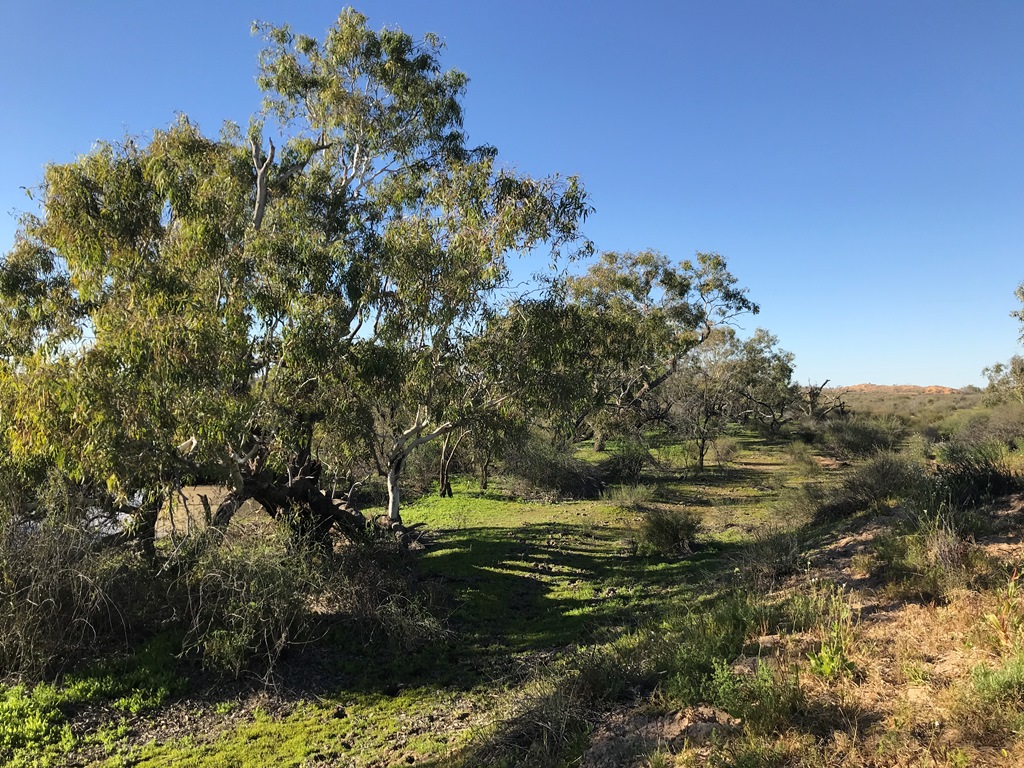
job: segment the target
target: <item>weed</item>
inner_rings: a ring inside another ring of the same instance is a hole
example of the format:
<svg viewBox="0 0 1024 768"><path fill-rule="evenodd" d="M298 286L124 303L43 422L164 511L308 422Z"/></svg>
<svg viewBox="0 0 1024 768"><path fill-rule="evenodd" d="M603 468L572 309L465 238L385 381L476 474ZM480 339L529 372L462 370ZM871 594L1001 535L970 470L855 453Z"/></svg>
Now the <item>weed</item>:
<svg viewBox="0 0 1024 768"><path fill-rule="evenodd" d="M752 585L756 589L764 591L772 589L780 579L795 573L800 569L802 548L799 536L793 531L783 529L773 525L768 525L755 532L753 542L742 550L737 558L739 571Z"/></svg>
<svg viewBox="0 0 1024 768"><path fill-rule="evenodd" d="M818 676L829 679L847 676L854 671L854 664L847 656L845 646L842 642L830 637L823 643L818 651L809 653L808 657L811 671Z"/></svg>
<svg viewBox="0 0 1024 768"><path fill-rule="evenodd" d="M1024 728L1024 657L1015 656L1000 667L994 669L984 665L976 666L972 673L971 687L961 697L957 704L956 713L959 720L976 736L985 740L995 737L1005 737Z"/></svg>
<svg viewBox="0 0 1024 768"><path fill-rule="evenodd" d="M644 509L654 498L655 490L651 485L617 485L609 487L603 495L606 500L623 511L638 511Z"/></svg>
<svg viewBox="0 0 1024 768"><path fill-rule="evenodd" d="M817 630L820 638L820 644L817 650L808 654L811 672L828 680L842 677L854 672L854 665L848 654L855 638L853 630L856 618L850 603L848 594L844 588L828 584L821 585L815 584L810 590L799 592L789 598L785 605L785 613L791 628L795 631Z"/></svg>
<svg viewBox="0 0 1024 768"><path fill-rule="evenodd" d="M735 674L727 663L719 660L707 684L708 702L743 720L756 733L769 733L785 728L803 703L804 698L795 669L788 672L773 669L767 664L758 664L753 674Z"/></svg>
<svg viewBox="0 0 1024 768"><path fill-rule="evenodd" d="M999 592L996 610L985 615L984 619L987 627L992 633L996 646L1003 650L1018 650L1020 641L1020 632L1024 624L1024 598L1020 591L1020 575L1015 567L1004 588Z"/></svg>
<svg viewBox="0 0 1024 768"><path fill-rule="evenodd" d="M760 634L768 622L767 615L769 608L763 599L736 593L716 602L712 607L685 611L669 618L662 627L671 650L665 661L665 694L672 700L683 706L699 703L708 699L716 669L724 663L739 657L748 636Z"/></svg>

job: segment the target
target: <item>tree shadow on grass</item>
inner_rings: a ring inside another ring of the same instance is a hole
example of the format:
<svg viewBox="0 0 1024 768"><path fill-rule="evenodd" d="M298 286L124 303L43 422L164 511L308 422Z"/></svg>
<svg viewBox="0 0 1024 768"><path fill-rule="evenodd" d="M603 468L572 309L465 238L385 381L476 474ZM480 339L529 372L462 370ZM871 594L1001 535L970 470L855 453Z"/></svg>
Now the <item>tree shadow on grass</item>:
<svg viewBox="0 0 1024 768"><path fill-rule="evenodd" d="M419 562L419 581L424 592L445 594L447 636L411 650L390 647L383 638L366 649L364 639L342 629L293 657L282 672L284 687L297 687L320 696L338 696L344 691L395 694L412 687L434 687L448 691L467 691L481 685L507 684L526 674L537 659L552 658L583 645L607 642L648 623L673 603L687 601L712 551L694 553L693 557L669 559L634 555L621 529L586 524L532 523L514 527L440 531L433 549ZM305 665L317 666L317 675L303 673Z"/></svg>

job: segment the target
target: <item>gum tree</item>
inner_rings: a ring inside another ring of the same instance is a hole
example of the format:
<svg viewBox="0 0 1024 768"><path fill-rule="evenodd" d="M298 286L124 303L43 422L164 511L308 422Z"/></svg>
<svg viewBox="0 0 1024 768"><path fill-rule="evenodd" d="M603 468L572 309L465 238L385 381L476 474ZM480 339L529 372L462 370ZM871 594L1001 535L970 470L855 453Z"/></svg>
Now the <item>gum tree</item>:
<svg viewBox="0 0 1024 768"><path fill-rule="evenodd" d="M653 393L666 383L689 352L701 346L715 330L743 313L759 311L728 269L724 258L716 253L698 253L694 259L674 263L661 253L647 251L632 253L606 253L584 273L555 282L546 296L515 304L501 323L506 341L497 347L517 350L508 363L530 369L520 378L534 382L532 389L539 394L538 408L547 407L549 421L566 439L575 439L589 428L597 450L601 450L608 430L647 419Z"/></svg>
<svg viewBox="0 0 1024 768"><path fill-rule="evenodd" d="M347 9L321 42L283 27L257 26L268 44L260 57L258 82L265 95L262 110L244 131L229 124L213 139L184 117L145 144L132 139L103 145L74 162L48 166L41 187L41 214L24 217L14 246L0 264L0 394L8 455L27 472L57 471L122 520L127 514L140 538L151 543L157 508L178 483L214 477L231 491L213 517L222 525L247 498L322 538L333 525L355 534L363 517L334 498L328 474L342 475L352 457L371 455L394 492L390 518L399 523L397 483L403 461L415 447L452 429L501 397L483 372L470 370L461 349L492 294L507 283L509 255L538 247L575 250L588 205L575 179L531 179L499 168L493 147L470 147L461 128L465 75L441 68L436 35L418 41L398 30L371 31L362 15Z"/></svg>

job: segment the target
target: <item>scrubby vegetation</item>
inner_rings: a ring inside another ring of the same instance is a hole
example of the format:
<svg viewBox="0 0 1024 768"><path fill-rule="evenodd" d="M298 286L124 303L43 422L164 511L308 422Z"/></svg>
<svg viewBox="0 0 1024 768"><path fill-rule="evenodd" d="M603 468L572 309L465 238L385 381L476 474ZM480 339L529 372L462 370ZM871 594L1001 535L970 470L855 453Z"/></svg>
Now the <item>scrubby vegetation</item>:
<svg viewBox="0 0 1024 768"><path fill-rule="evenodd" d="M1021 460L1020 360L991 368L988 391L851 393L793 382L793 356L765 329L740 338L733 319L759 310L716 252L677 262L657 252L605 253L573 274L555 273L515 296L507 259L544 247L555 262L595 251L581 231L590 206L577 179L532 179L500 168L493 147L467 147L460 107L466 76L440 67L440 39L373 30L349 9L321 42L266 25L258 81L266 101L246 133L230 125L214 140L184 117L146 142L129 139L46 171L39 216L27 216L0 270L0 762L25 765L559 766L1021 764L1024 760L1024 625Z"/></svg>

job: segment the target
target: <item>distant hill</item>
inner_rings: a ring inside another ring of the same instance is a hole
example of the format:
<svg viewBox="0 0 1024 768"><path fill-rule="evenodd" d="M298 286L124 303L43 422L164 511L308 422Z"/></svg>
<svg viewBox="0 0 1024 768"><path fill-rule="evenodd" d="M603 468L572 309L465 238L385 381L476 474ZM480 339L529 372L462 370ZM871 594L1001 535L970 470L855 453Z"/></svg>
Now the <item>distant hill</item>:
<svg viewBox="0 0 1024 768"><path fill-rule="evenodd" d="M879 385L867 383L834 388L850 392L903 394L955 394L961 392L961 389L935 385L924 386L914 385Z"/></svg>

